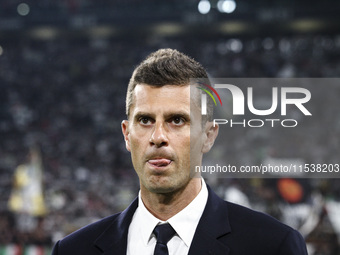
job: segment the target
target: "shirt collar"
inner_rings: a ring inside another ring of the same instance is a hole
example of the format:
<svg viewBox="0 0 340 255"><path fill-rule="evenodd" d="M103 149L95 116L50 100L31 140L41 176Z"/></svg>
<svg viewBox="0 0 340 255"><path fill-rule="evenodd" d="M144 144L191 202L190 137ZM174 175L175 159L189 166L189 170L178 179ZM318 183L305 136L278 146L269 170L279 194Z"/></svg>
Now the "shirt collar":
<svg viewBox="0 0 340 255"><path fill-rule="evenodd" d="M202 177L202 187L199 193L185 208L175 215L166 221L175 229L178 236L182 239L186 246L190 247L191 243L199 221L203 213L208 197L208 191L204 180ZM140 191L139 194L139 201L137 211L137 220L141 225L141 230L142 240L145 245L147 245L153 235L152 233L156 225L161 224L166 222L160 220L151 214L146 208L142 201Z"/></svg>
<svg viewBox="0 0 340 255"><path fill-rule="evenodd" d="M152 215L146 208L141 198L141 194L139 190L138 203L138 207L136 211L137 215L138 215L136 220L140 223L141 228L140 231L142 239L143 244L146 246L152 237L153 231L156 225L161 221Z"/></svg>

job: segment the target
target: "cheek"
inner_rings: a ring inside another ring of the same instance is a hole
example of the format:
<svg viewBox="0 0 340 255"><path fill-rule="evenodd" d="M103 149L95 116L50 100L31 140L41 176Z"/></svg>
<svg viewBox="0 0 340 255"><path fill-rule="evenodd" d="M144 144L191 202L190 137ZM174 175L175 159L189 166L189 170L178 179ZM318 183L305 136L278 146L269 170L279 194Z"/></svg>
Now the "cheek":
<svg viewBox="0 0 340 255"><path fill-rule="evenodd" d="M133 152L137 152L139 149L139 147L143 147L141 145L142 142L141 139L139 139L135 137L131 139L130 142L130 146Z"/></svg>
<svg viewBox="0 0 340 255"><path fill-rule="evenodd" d="M143 146L141 139L137 137L134 135L130 135L130 142L129 147L130 145L130 151L133 158L137 155L140 154L141 147L142 148L146 146Z"/></svg>
<svg viewBox="0 0 340 255"><path fill-rule="evenodd" d="M142 146L141 145L138 139L132 139L130 140L130 144L131 152L130 150L132 163L136 172L139 173L143 167L142 168L143 154L143 147L145 148L145 146Z"/></svg>
<svg viewBox="0 0 340 255"><path fill-rule="evenodd" d="M203 143L203 139L204 135L203 135L201 130L195 129L194 128L191 132L190 139L190 147L191 151L200 152L201 152Z"/></svg>
<svg viewBox="0 0 340 255"><path fill-rule="evenodd" d="M198 153L198 152L196 149L196 141L195 143L194 139L192 143L189 135L188 137L183 138L178 144L177 146L179 151L176 153L179 158L181 162L181 164L186 164L184 165L190 164L191 159L191 155L192 156Z"/></svg>
<svg viewBox="0 0 340 255"><path fill-rule="evenodd" d="M172 141L173 146L180 148L182 150L187 150L185 149L190 148L190 144L191 138L189 131L187 134L180 134L170 137L170 142L172 139L173 143Z"/></svg>

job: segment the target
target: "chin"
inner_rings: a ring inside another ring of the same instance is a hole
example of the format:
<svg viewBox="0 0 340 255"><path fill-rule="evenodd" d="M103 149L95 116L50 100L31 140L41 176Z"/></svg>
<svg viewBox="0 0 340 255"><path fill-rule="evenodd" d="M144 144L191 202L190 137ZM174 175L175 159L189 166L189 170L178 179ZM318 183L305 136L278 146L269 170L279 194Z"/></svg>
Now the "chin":
<svg viewBox="0 0 340 255"><path fill-rule="evenodd" d="M171 183L170 183L166 180L159 180L155 183L149 183L148 187L147 188L150 192L160 194L164 194L174 192L176 189L177 191L177 186Z"/></svg>
<svg viewBox="0 0 340 255"><path fill-rule="evenodd" d="M157 194L168 194L173 192L174 191L173 189L169 189L162 187L163 188L158 188L150 189L151 192Z"/></svg>
<svg viewBox="0 0 340 255"><path fill-rule="evenodd" d="M155 181L149 183L148 191L155 193L160 194L172 193L180 190L184 188L188 185L189 182L187 181L182 181L182 182L178 180L177 181L168 179L169 178L164 178L166 179L158 179Z"/></svg>
<svg viewBox="0 0 340 255"><path fill-rule="evenodd" d="M170 185L150 185L148 188L149 191L153 193L162 194L170 193L176 190L176 188Z"/></svg>

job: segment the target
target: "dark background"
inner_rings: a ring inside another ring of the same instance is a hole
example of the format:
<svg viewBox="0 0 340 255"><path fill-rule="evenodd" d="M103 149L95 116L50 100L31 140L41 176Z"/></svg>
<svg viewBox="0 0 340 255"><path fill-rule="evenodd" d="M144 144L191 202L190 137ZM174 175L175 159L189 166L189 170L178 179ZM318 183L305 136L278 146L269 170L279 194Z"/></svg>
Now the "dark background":
<svg viewBox="0 0 340 255"><path fill-rule="evenodd" d="M237 5L234 13L220 13L217 8L217 1L210 1L212 8L208 14L200 14L197 8L199 1L182 1L178 0L160 1L122 0L109 1L99 0L57 0L25 1L0 0L0 249L5 250L9 247L43 247L47 251L56 240L90 222L124 209L137 194L139 185L121 136L120 123L124 118L126 87L134 67L152 51L166 47L175 48L193 57L206 67L211 76L244 78L259 77L334 78L340 75L340 2L335 0L315 1L267 1L235 0ZM310 254L339 255L339 224L335 220L340 217L340 190L339 179L299 179L298 183L303 191L303 197L296 202L287 201L278 188L278 179L223 179L208 180L221 197L230 198L230 194L251 207L268 213L301 231L306 239ZM49 213L43 217L37 218L11 212L7 205L13 184L14 171L19 164L26 163L28 151L34 145L41 149L44 173L44 194ZM307 149L326 163L328 157L340 163L339 156L340 117L335 105L322 130L310 128L306 131L313 143ZM226 152L231 159L239 158L241 149L244 162L249 162L260 155L273 153L267 149L266 144L254 142L254 134L240 131L240 137L231 141L234 145ZM275 156L280 157L291 153L283 134L275 143ZM329 100L320 87L320 94L316 95L320 103ZM314 133L323 132L320 140L313 140ZM332 102L338 100L339 94L332 94Z"/></svg>

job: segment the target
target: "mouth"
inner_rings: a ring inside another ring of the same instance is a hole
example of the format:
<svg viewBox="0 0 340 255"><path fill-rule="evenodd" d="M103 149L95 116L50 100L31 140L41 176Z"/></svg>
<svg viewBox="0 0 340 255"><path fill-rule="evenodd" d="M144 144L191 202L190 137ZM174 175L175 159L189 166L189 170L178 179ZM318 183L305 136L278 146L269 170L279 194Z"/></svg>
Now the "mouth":
<svg viewBox="0 0 340 255"><path fill-rule="evenodd" d="M172 160L165 158L153 158L155 159L151 159L147 161L149 165L150 165L154 168L161 169L165 168L171 164L172 162Z"/></svg>

